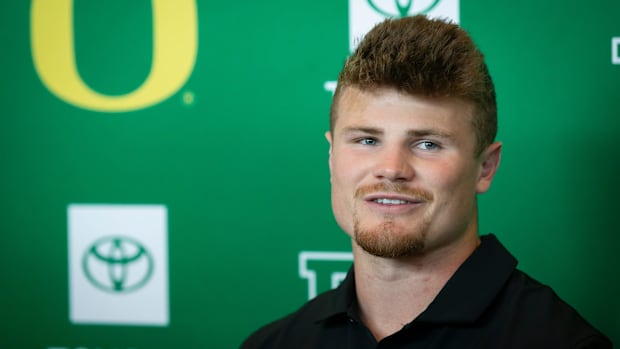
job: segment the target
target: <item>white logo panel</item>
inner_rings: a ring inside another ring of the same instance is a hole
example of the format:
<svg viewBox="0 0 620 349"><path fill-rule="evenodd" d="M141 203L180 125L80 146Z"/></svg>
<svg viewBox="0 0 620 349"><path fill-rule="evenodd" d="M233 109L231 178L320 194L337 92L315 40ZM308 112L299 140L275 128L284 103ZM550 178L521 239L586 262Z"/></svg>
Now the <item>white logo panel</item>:
<svg viewBox="0 0 620 349"><path fill-rule="evenodd" d="M303 279L307 279L308 283L308 299L314 298L321 292L338 287L345 277L353 259L352 253L348 252L303 251L299 253L298 261L299 267L299 276Z"/></svg>
<svg viewBox="0 0 620 349"><path fill-rule="evenodd" d="M396 18L416 15L422 13L434 18L447 18L458 24L460 15L459 0L353 0L349 0L349 43L350 51L353 52L362 37L378 23L382 21L386 18Z"/></svg>
<svg viewBox="0 0 620 349"><path fill-rule="evenodd" d="M164 205L105 205L71 204L68 208L69 294L69 315L73 324L135 325L164 326L169 325L167 210Z"/></svg>

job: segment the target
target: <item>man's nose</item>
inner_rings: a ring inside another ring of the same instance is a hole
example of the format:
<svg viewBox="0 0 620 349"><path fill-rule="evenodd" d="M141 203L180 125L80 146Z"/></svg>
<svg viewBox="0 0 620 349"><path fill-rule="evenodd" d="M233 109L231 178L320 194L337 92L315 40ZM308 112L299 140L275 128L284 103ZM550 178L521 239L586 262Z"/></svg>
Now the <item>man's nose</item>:
<svg viewBox="0 0 620 349"><path fill-rule="evenodd" d="M411 161L412 155L410 149L403 149L402 147L394 146L385 147L383 151L378 154L377 162L374 171L374 176L379 179L394 181L408 181L412 179L415 173Z"/></svg>

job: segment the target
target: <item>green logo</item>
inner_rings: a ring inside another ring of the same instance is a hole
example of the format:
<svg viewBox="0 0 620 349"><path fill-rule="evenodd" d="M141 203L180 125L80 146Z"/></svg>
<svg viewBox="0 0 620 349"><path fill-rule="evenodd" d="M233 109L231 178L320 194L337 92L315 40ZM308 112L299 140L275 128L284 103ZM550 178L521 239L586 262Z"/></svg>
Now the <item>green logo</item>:
<svg viewBox="0 0 620 349"><path fill-rule="evenodd" d="M401 0L394 0L396 5L396 9L398 13L388 10L386 10L376 4L377 0L367 0L370 6L377 12L381 14L386 17L405 17L414 14L414 13L409 13L412 11L413 5L414 0L409 0L403 2L405 3L401 5ZM419 11L415 11L416 14L425 14L429 12L438 5L441 0L433 0L432 3L425 8Z"/></svg>
<svg viewBox="0 0 620 349"><path fill-rule="evenodd" d="M108 236L97 240L85 251L82 261L83 270L86 277L92 285L101 290L112 293L128 293L139 289L147 283L153 274L154 262L152 256L144 246L134 239L120 236Z"/></svg>

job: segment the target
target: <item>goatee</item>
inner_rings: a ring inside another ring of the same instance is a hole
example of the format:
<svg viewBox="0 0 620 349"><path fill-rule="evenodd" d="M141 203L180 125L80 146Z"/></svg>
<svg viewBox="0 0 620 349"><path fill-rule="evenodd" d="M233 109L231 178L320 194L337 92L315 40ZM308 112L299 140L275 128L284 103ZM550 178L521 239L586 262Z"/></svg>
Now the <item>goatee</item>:
<svg viewBox="0 0 620 349"><path fill-rule="evenodd" d="M422 217L420 221L414 226L408 227L399 226L395 221L395 217L387 215L383 217L383 221L379 224L373 227L362 227L362 221L363 217L360 217L359 207L355 207L353 215L354 231L354 239L357 244L367 252L378 257L395 258L417 255L423 254L425 247L425 243L429 222ZM385 192L401 194L421 199L424 204L434 199L432 193L420 189L410 188L406 187L397 183L387 182L358 188L355 193L356 203L361 201L363 197L374 192Z"/></svg>

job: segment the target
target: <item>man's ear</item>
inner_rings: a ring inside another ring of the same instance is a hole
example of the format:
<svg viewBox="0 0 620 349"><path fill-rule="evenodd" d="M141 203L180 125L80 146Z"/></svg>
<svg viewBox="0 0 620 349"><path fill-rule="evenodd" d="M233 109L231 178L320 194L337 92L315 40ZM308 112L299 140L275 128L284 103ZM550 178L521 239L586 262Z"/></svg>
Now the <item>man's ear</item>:
<svg viewBox="0 0 620 349"><path fill-rule="evenodd" d="M480 172L476 187L477 193L483 193L487 191L490 187L493 179L498 169L500 162L501 158L501 154L502 142L494 142L486 148L480 156L481 165Z"/></svg>
<svg viewBox="0 0 620 349"><path fill-rule="evenodd" d="M329 144L329 164L330 172L331 174L332 162L332 153L333 143L332 136L330 131L327 131L325 134L325 138L326 138Z"/></svg>

